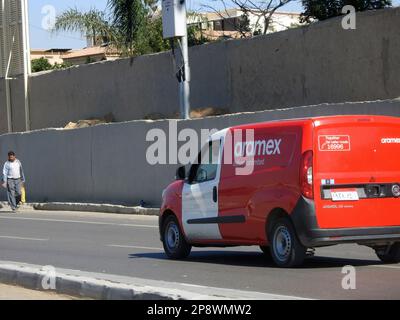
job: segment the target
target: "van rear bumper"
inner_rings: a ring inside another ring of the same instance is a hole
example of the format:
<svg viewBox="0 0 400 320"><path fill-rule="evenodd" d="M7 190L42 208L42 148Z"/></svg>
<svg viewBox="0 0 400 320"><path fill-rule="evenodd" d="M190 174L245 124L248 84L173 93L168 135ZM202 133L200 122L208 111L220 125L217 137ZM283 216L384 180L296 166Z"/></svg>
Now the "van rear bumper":
<svg viewBox="0 0 400 320"><path fill-rule="evenodd" d="M317 222L316 213L314 202L303 197L301 197L291 215L292 220L298 235L299 239L304 246L309 247L316 247L332 245L343 243L355 243L374 246L374 245L385 244L395 242L400 242L400 226L392 227L364 228L327 229L320 229Z"/></svg>

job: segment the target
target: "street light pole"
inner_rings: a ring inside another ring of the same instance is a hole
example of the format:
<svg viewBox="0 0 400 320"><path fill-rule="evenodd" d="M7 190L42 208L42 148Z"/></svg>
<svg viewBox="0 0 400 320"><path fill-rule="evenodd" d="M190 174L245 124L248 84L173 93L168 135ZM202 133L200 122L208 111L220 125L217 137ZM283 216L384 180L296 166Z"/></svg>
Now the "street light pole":
<svg viewBox="0 0 400 320"><path fill-rule="evenodd" d="M28 9L28 5L27 0L21 0L22 22L22 26L23 48L24 70L24 93L25 115L25 123L26 131L30 131L31 127L30 122L30 116L29 93L29 76L31 73L30 48L29 30Z"/></svg>
<svg viewBox="0 0 400 320"><path fill-rule="evenodd" d="M13 131L12 120L11 101L10 84L10 80L8 76L8 72L10 61L9 63L10 56L8 42L7 22L7 18L5 0L1 0L2 23L2 27L4 44L3 48L0 48L0 50L3 50L2 54L4 58L4 61L8 61L7 65L1 66L5 68L4 79L5 84L6 102L7 124L8 133L11 133Z"/></svg>
<svg viewBox="0 0 400 320"><path fill-rule="evenodd" d="M171 39L173 45L175 40L178 42L180 51L180 64L177 72L177 76L179 83L179 95L180 113L182 119L190 119L190 87L191 75L189 62L188 45L187 18L187 13L186 0L162 0L163 26L163 33L164 39ZM176 60L175 51L173 50L174 65L176 66Z"/></svg>
<svg viewBox="0 0 400 320"><path fill-rule="evenodd" d="M191 76L189 60L188 47L188 37L187 28L185 28L185 35L181 39L181 45L183 68L183 73L182 82L180 83L181 89L181 114L183 119L190 119L190 86ZM186 1L184 5L185 15L185 26L187 26L186 9Z"/></svg>

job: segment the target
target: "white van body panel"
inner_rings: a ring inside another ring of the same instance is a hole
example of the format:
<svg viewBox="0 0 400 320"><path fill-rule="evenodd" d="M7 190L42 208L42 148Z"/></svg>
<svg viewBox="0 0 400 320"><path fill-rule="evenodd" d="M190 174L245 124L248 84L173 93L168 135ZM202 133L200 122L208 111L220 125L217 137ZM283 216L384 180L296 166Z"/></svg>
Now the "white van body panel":
<svg viewBox="0 0 400 320"><path fill-rule="evenodd" d="M221 171L221 166L219 166L215 180L194 184L190 184L185 182L182 193L182 222L184 231L186 236L189 241L204 240L221 240L222 236L217 223L207 224L190 224L187 222L191 220L202 219L217 218L219 214L218 210L219 206L218 202L213 202L213 191L215 187L219 190L219 186ZM223 145L225 137L229 129L226 129L211 136L209 141L221 140L221 146L219 154L220 160L221 160L223 153Z"/></svg>

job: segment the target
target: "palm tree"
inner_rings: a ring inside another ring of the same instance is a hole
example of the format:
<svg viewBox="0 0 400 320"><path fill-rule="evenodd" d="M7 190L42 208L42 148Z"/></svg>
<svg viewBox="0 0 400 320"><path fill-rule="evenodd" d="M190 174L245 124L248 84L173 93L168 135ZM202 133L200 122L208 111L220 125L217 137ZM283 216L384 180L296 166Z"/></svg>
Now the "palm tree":
<svg viewBox="0 0 400 320"><path fill-rule="evenodd" d="M134 48L135 42L138 38L139 33L145 24L147 15L146 10L141 0L108 0L108 7L110 8L113 19L112 20L113 27L115 28L118 39L117 43L120 43L120 48L127 51L128 55L132 56L134 53Z"/></svg>
<svg viewBox="0 0 400 320"><path fill-rule="evenodd" d="M55 32L63 31L74 32L79 32L92 40L92 45L96 45L100 44L99 41L107 42L111 41L116 36L113 28L106 17L106 13L93 8L86 12L81 12L76 8L72 8L63 12L61 15L57 16L54 28Z"/></svg>
<svg viewBox="0 0 400 320"><path fill-rule="evenodd" d="M93 9L87 12L81 12L76 8L66 10L56 18L56 22L53 31L58 32L62 31L75 32L79 32L89 37L92 41L92 45L98 45L100 40L108 43L110 47L118 49L122 56L133 56L139 54L163 51L169 48L168 42L163 40L162 35L162 27L161 18L156 15L157 7L157 0L108 0L107 9L104 11Z"/></svg>

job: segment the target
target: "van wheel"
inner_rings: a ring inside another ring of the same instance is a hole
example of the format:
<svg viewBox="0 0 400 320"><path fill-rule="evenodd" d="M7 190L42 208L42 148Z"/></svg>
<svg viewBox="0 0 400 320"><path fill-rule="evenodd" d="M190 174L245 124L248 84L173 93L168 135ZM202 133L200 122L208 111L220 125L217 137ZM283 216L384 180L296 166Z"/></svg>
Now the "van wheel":
<svg viewBox="0 0 400 320"><path fill-rule="evenodd" d="M187 258L190 254L192 248L187 242L182 232L181 232L179 224L175 216L168 216L164 224L162 237L164 250L167 256L171 259L180 260L178 259L183 259Z"/></svg>
<svg viewBox="0 0 400 320"><path fill-rule="evenodd" d="M378 257L382 262L387 263L399 263L400 261L400 243L396 243L388 247L387 247L382 250L383 249L376 250L376 253Z"/></svg>
<svg viewBox="0 0 400 320"><path fill-rule="evenodd" d="M272 227L270 232L269 237L271 244L270 250L272 257L274 261L277 266L285 268L289 268L301 265L305 261L306 253L307 249L300 243L296 234L293 226L290 220L286 217L277 220Z"/></svg>

